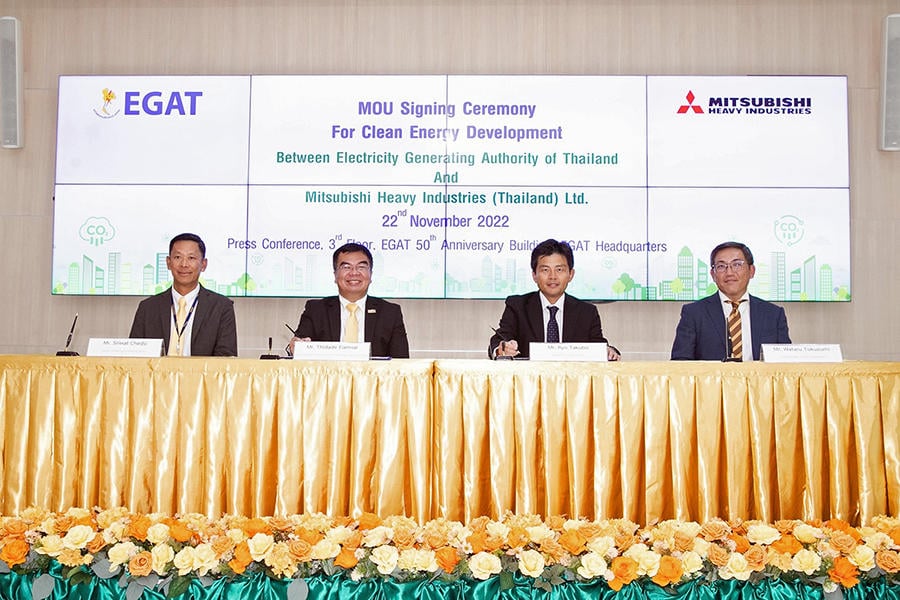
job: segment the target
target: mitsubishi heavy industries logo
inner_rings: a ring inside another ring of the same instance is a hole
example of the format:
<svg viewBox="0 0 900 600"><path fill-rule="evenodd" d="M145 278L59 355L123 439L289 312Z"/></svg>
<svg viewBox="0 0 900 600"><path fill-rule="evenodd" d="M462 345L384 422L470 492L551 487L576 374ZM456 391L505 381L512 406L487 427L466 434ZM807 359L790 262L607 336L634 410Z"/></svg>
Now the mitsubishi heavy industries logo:
<svg viewBox="0 0 900 600"><path fill-rule="evenodd" d="M199 100L203 95L203 91L126 91L122 92L123 100L120 108L117 93L110 88L103 88L101 94L102 100L98 107L93 108L94 115L104 119L110 119L120 114L126 116L197 116Z"/></svg>
<svg viewBox="0 0 900 600"><path fill-rule="evenodd" d="M737 115L810 115L812 111L812 97L768 96L710 96L706 103L705 110L702 103L698 101L692 90L688 90L685 96L686 103L679 103L677 114Z"/></svg>

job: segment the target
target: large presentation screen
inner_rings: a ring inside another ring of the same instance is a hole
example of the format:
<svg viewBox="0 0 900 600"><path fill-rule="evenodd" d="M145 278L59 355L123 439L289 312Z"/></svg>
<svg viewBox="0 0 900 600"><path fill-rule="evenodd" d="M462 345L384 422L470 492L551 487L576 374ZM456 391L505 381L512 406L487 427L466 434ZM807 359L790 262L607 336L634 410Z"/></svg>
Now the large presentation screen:
<svg viewBox="0 0 900 600"><path fill-rule="evenodd" d="M844 301L850 299L849 184L847 85L845 77L653 76L62 76L59 91L52 286L55 294L148 295L165 289L171 281L165 263L169 238L184 231L198 233L206 242L209 265L201 280L205 286L230 296L315 297L334 294L331 253L350 240L367 245L374 257L372 294L397 298L499 298L533 289L529 252L544 238L568 240L574 249L576 275L569 292L593 300L693 300L712 292L708 253L719 241L740 240L753 249L757 270L749 291L770 300Z"/></svg>

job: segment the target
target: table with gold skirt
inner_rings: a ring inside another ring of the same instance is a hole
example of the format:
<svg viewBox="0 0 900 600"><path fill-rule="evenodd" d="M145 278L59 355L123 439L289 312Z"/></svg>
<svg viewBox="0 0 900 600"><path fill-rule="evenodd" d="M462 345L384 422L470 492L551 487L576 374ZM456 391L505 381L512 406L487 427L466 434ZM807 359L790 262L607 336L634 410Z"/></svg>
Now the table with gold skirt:
<svg viewBox="0 0 900 600"><path fill-rule="evenodd" d="M624 517L643 524L669 518L704 521L710 518L840 518L863 524L880 513L897 514L900 501L900 363L797 364L644 362L599 364L464 360L403 360L350 363L229 359L150 359L20 356L0 356L0 476L3 482L0 511L11 515L32 505L60 511L72 506L123 506L142 512L266 515L322 511L331 515L402 514L423 521L441 516L465 521L480 515L496 517L508 511L601 518Z"/></svg>

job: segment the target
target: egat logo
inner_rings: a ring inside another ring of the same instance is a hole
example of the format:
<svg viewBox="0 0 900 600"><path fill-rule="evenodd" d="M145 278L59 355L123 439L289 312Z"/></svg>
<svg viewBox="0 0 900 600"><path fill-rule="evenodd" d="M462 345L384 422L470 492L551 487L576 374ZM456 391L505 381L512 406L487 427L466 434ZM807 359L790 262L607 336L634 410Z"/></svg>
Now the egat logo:
<svg viewBox="0 0 900 600"><path fill-rule="evenodd" d="M197 116L198 102L203 95L203 91L173 91L169 92L157 91L144 92L140 91L124 91L124 109L118 108L114 103L118 96L110 89L104 88L102 92L103 104L99 110L94 109L94 113L98 116L106 119L114 117L121 112L126 116L148 115L153 116L168 116L172 115L187 116Z"/></svg>

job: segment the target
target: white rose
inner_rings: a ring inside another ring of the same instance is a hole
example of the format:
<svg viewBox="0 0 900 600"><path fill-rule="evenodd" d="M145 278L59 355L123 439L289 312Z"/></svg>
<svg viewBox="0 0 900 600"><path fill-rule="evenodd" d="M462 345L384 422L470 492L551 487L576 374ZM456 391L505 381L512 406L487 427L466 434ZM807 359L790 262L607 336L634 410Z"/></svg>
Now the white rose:
<svg viewBox="0 0 900 600"><path fill-rule="evenodd" d="M377 567L378 572L384 575L388 575L394 571L398 564L399 558L399 553L396 547L388 545L383 545L374 549L370 555L370 559Z"/></svg>
<svg viewBox="0 0 900 600"><path fill-rule="evenodd" d="M54 557L61 553L64 548L63 539L58 535L54 534L52 535L48 535L41 539L41 546L36 548L35 549L37 553L43 554Z"/></svg>
<svg viewBox="0 0 900 600"><path fill-rule="evenodd" d="M689 537L696 537L699 533L702 528L700 524L695 522L675 522L675 530L680 533Z"/></svg>
<svg viewBox="0 0 900 600"><path fill-rule="evenodd" d="M66 511L65 516L70 517L76 520L85 518L91 516L91 511L83 508L75 507L71 507Z"/></svg>
<svg viewBox="0 0 900 600"><path fill-rule="evenodd" d="M526 530L529 536L530 541L534 543L539 544L545 540L554 538L554 532L544 524L541 524L537 526L527 527Z"/></svg>
<svg viewBox="0 0 900 600"><path fill-rule="evenodd" d="M768 525L760 524L755 524L748 527L747 536L748 541L754 544L770 545L782 537L780 533L777 529Z"/></svg>
<svg viewBox="0 0 900 600"><path fill-rule="evenodd" d="M501 522L490 521L486 527L486 532L489 537L506 540L510 531L510 527Z"/></svg>
<svg viewBox="0 0 900 600"><path fill-rule="evenodd" d="M439 568L437 564L434 552L426 549L408 549L401 551L397 565L400 569L412 572L434 572Z"/></svg>
<svg viewBox="0 0 900 600"><path fill-rule="evenodd" d="M580 559L581 564L576 572L583 578L588 579L598 578L606 573L608 566L602 555L592 551L581 556Z"/></svg>
<svg viewBox="0 0 900 600"><path fill-rule="evenodd" d="M315 560L323 560L337 557L341 551L341 546L333 541L327 539L323 539L316 543L311 549L311 558Z"/></svg>
<svg viewBox="0 0 900 600"><path fill-rule="evenodd" d="M174 560L174 565L178 570L178 575L186 575L191 572L194 562L194 548L189 546L184 548L175 555Z"/></svg>
<svg viewBox="0 0 900 600"><path fill-rule="evenodd" d="M116 567L126 563L134 556L140 552L140 549L134 543L130 542L121 542L109 548L107 555L110 562L110 572L114 571Z"/></svg>
<svg viewBox="0 0 900 600"><path fill-rule="evenodd" d="M637 574L640 576L646 575L651 577L655 576L658 571L661 557L657 553L652 551L644 544L633 544L623 555L635 560L638 564Z"/></svg>
<svg viewBox="0 0 900 600"><path fill-rule="evenodd" d="M151 543L155 545L161 544L168 541L170 534L169 526L163 523L156 523L147 529L147 540Z"/></svg>
<svg viewBox="0 0 900 600"><path fill-rule="evenodd" d="M813 544L816 540L825 537L821 529L813 527L804 523L802 523L795 526L793 532L794 537L803 544Z"/></svg>
<svg viewBox="0 0 900 600"><path fill-rule="evenodd" d="M545 560L542 554L535 550L525 550L519 554L518 561L518 568L521 573L527 576L535 578L539 577L543 573L545 566Z"/></svg>
<svg viewBox="0 0 900 600"><path fill-rule="evenodd" d="M616 556L615 549L615 540L609 536L601 536L591 540L587 544L587 548L591 551L604 558L613 558ZM613 550L612 554L609 553Z"/></svg>
<svg viewBox="0 0 900 600"><path fill-rule="evenodd" d="M699 554L693 551L687 551L682 554L681 558L682 568L685 574L692 574L701 570L704 566L703 560Z"/></svg>
<svg viewBox="0 0 900 600"><path fill-rule="evenodd" d="M710 544L710 542L708 542L702 538L698 537L699 538L695 538L692 550L701 558L707 557Z"/></svg>
<svg viewBox="0 0 900 600"><path fill-rule="evenodd" d="M94 530L90 527L85 525L76 525L69 530L63 538L63 544L65 548L81 550L92 540L95 534Z"/></svg>
<svg viewBox="0 0 900 600"><path fill-rule="evenodd" d="M821 565L821 557L813 551L806 549L801 549L792 557L791 566L792 570L806 573L807 575L811 575L817 571Z"/></svg>
<svg viewBox="0 0 900 600"><path fill-rule="evenodd" d="M501 563L499 557L486 552L479 552L469 558L468 563L469 568L474 578L482 580L486 580L492 576L500 573L501 569Z"/></svg>
<svg viewBox="0 0 900 600"><path fill-rule="evenodd" d="M391 528L384 526L379 526L370 530L363 535L362 545L366 547L373 547L386 545L393 539L393 531Z"/></svg>
<svg viewBox="0 0 900 600"><path fill-rule="evenodd" d="M354 531L345 526L338 526L326 532L325 539L327 539L341 545L354 535Z"/></svg>
<svg viewBox="0 0 900 600"><path fill-rule="evenodd" d="M165 575L167 570L168 565L174 558L175 554L173 548L167 544L161 544L151 548L152 566L153 571L160 575Z"/></svg>
<svg viewBox="0 0 900 600"><path fill-rule="evenodd" d="M893 541L891 537L884 533L880 532L874 532L863 537L866 545L876 551L879 551L891 549L893 545Z"/></svg>
<svg viewBox="0 0 900 600"><path fill-rule="evenodd" d="M113 544L122 540L124 536L125 524L120 521L114 523L108 528L104 529L102 533L104 540L107 544Z"/></svg>
<svg viewBox="0 0 900 600"><path fill-rule="evenodd" d="M862 571L869 571L875 567L875 551L867 545L858 545L848 557L849 560Z"/></svg>
<svg viewBox="0 0 900 600"><path fill-rule="evenodd" d="M724 579L736 579L742 581L747 581L752 571L743 555L737 552L732 552L728 561L724 567L719 568L719 574Z"/></svg>
<svg viewBox="0 0 900 600"><path fill-rule="evenodd" d="M236 528L231 528L226 531L226 536L235 543L235 545L239 544L247 539L246 533L242 529Z"/></svg>
<svg viewBox="0 0 900 600"><path fill-rule="evenodd" d="M274 543L274 539L271 535L259 532L247 541L250 554L254 561L262 561L271 550Z"/></svg>

